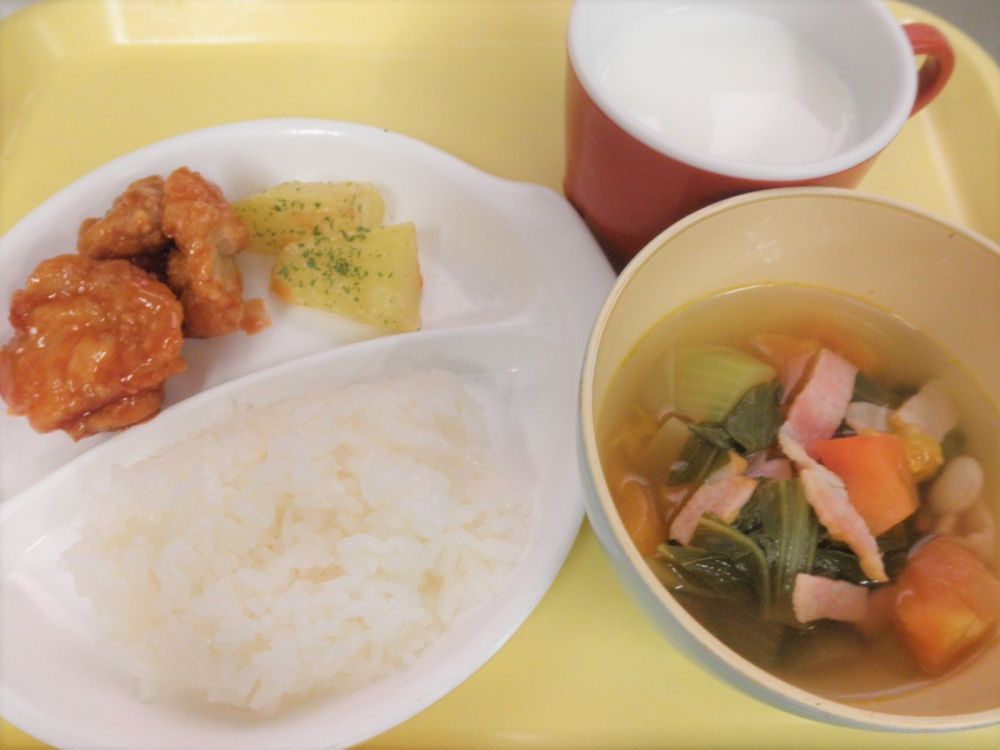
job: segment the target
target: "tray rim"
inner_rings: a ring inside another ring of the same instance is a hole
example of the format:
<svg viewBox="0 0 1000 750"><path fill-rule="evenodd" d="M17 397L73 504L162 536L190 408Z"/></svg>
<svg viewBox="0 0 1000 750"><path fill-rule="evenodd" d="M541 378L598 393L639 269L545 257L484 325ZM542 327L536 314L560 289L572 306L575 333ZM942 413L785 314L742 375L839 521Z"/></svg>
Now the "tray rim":
<svg viewBox="0 0 1000 750"><path fill-rule="evenodd" d="M967 55L976 69L981 72L986 86L986 93L991 99L993 109L1000 119L1000 69L995 61L973 40L962 31L930 12L901 2L892 1L887 3L896 15L907 15L918 21L930 20L954 31L963 55ZM14 16L0 20L0 34L4 34L12 25L12 18L16 20L18 16ZM35 12L36 8L29 8L22 13ZM20 220L23 216L12 221L11 225ZM1000 240L998 237L990 237L995 241ZM46 14L51 8L43 10ZM46 3L51 6L56 3Z"/></svg>

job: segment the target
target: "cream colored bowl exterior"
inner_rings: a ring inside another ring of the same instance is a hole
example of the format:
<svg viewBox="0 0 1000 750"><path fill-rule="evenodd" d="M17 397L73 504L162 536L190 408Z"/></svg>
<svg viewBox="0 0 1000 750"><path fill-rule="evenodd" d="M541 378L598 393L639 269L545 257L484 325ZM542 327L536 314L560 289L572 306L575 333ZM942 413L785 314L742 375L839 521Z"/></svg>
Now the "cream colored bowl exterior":
<svg viewBox="0 0 1000 750"><path fill-rule="evenodd" d="M994 404L1000 404L1000 246L907 205L854 191L818 188L794 188L758 192L717 203L671 226L651 242L621 274L596 321L585 358L581 386L581 431L590 497L586 498L589 521L627 588L673 645L720 677L760 699L809 718L851 726L902 731L957 730L1000 723L1000 694L985 701L988 706L967 714L968 696L978 691L982 705L983 676L1000 674L1000 645L996 642L974 665L928 688L881 703L875 711L810 694L768 674L725 647L694 620L656 580L632 545L620 521L602 474L595 436L596 419L616 371L644 334L666 315L688 303L726 289L765 282L793 282L818 285L859 297L895 312L944 345L975 376ZM992 494L994 516L1000 515L1000 496ZM931 715L929 705L949 714Z"/></svg>

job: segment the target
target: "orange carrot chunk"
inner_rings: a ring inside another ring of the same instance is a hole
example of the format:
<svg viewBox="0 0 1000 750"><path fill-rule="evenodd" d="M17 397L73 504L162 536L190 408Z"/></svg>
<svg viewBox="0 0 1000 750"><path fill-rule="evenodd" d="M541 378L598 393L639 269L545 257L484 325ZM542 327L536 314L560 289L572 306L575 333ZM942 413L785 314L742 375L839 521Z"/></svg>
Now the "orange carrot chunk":
<svg viewBox="0 0 1000 750"><path fill-rule="evenodd" d="M900 635L924 671L929 674L938 674L951 666L989 633L1000 617L1000 582L976 555L949 536L939 536L920 546L907 563L895 584L893 620Z"/></svg>
<svg viewBox="0 0 1000 750"><path fill-rule="evenodd" d="M900 437L889 433L868 432L855 436L818 441L814 445L814 453L823 464L843 480L851 503L862 517L873 535L878 536L913 514L917 510L919 502L913 478L908 466L904 443Z"/></svg>
<svg viewBox="0 0 1000 750"><path fill-rule="evenodd" d="M667 540L667 527L660 513L659 507L651 490L641 483L634 481L625 481L615 497L615 503L622 521L630 537L641 555L647 557L655 553L657 546Z"/></svg>

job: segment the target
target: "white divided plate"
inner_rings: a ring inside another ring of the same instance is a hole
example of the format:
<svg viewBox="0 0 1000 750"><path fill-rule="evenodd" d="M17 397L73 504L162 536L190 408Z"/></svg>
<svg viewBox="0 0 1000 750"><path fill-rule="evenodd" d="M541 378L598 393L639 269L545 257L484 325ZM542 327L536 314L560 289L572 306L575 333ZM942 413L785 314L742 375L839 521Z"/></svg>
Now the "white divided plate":
<svg viewBox="0 0 1000 750"><path fill-rule="evenodd" d="M101 215L131 180L186 164L220 185L231 201L286 180L321 181L350 180L375 182L386 200L386 223L415 222L424 284L422 331L367 340L367 330L321 312L288 307L268 297L273 326L261 333L185 342L186 373L167 381L167 408L153 420L114 436L97 436L75 443L62 433L34 434L24 419L0 415L0 494L6 498L0 508L0 705L5 718L42 740L63 748L205 747L222 748L328 747L355 744L405 720L453 689L489 659L525 619L551 583L570 548L583 516L583 489L578 469L576 400L580 364L591 323L612 284L614 274L579 218L562 198L546 188L496 179L424 144L381 129L317 120L265 120L223 126L174 137L114 160L54 195L0 239L0 301L4 306L42 258L74 250L77 226L84 217ZM238 403L263 403L301 392L314 382L342 384L429 366L453 371L485 407L497 456L512 472L513 484L532 496L534 507L528 547L502 597L467 614L408 670L346 696L319 696L274 717L260 718L233 709L171 700L140 702L133 679L117 669L101 642L96 617L57 562L71 541L88 486L99 485L112 465L131 463L199 428ZM247 297L266 296L266 264L260 257L241 257ZM12 331L4 319L0 341L8 341Z"/></svg>

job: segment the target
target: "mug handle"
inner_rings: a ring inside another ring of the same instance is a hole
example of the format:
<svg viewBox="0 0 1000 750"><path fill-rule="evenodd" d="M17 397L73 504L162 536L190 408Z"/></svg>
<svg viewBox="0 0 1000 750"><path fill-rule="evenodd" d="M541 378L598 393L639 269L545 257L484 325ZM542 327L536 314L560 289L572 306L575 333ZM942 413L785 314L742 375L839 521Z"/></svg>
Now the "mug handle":
<svg viewBox="0 0 1000 750"><path fill-rule="evenodd" d="M918 72L917 94L910 115L915 114L932 101L944 87L953 71L955 62L953 49L944 34L931 24L915 23L903 23L903 29L911 45L915 55L925 55L926 57Z"/></svg>

